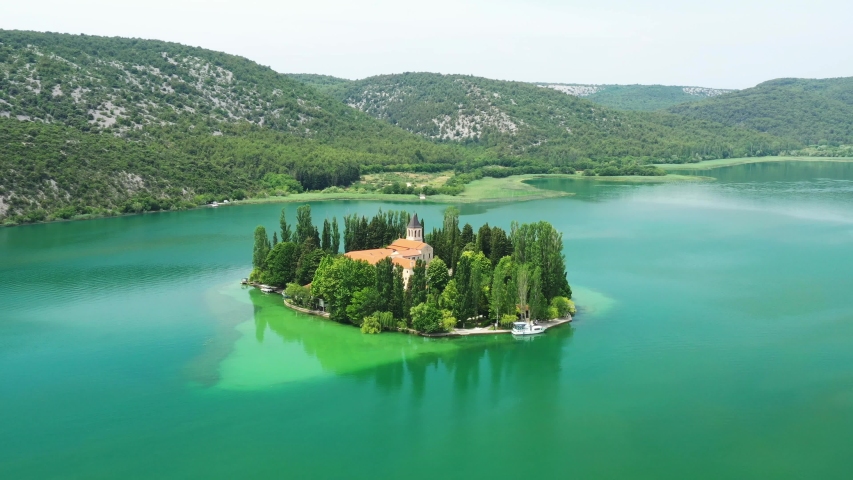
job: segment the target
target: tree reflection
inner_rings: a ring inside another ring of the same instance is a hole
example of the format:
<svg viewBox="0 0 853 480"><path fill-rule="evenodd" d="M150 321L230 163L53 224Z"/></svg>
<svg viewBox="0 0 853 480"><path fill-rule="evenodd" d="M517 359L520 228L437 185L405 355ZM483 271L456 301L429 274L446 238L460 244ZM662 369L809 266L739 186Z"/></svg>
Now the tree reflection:
<svg viewBox="0 0 853 480"><path fill-rule="evenodd" d="M520 397L535 396L537 410L556 408L559 387L559 373L567 354L573 331L571 325L560 327L540 336L516 338L506 334L474 337L431 339L395 333L364 335L358 329L286 310L279 303L269 303L262 296L255 312L257 329L265 326L284 342L299 344L306 355L315 358L325 371L349 378L363 384L371 384L385 393L402 393L417 407L428 397L432 400L436 392L446 392L451 409L461 415L477 409L498 407L503 402L513 402ZM263 334L256 330L257 341L262 341ZM275 368L291 368L288 364Z"/></svg>

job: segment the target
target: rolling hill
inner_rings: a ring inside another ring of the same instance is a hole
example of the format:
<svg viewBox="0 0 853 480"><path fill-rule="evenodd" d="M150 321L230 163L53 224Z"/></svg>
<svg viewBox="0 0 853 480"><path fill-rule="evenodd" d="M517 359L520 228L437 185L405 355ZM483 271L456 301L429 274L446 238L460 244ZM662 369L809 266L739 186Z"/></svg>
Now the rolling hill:
<svg viewBox="0 0 853 480"><path fill-rule="evenodd" d="M284 74L293 79L316 88L322 91L328 88L352 82L352 80L326 75L313 74L301 74Z"/></svg>
<svg viewBox="0 0 853 480"><path fill-rule="evenodd" d="M423 73L408 73L373 77L358 81L343 83L328 88L327 92L352 107L384 121L437 142L479 146L497 158L512 156L528 156L557 164L585 159L600 161L629 158L684 162L708 158L761 155L782 151L793 143L772 136L698 119L692 119L663 112L635 112L610 109L581 98L527 83L500 81L470 76Z"/></svg>
<svg viewBox="0 0 853 480"><path fill-rule="evenodd" d="M567 94L585 98L595 103L615 109L620 110L653 111L665 109L683 103L694 102L732 92L733 90L718 89L702 87L668 86L660 85L598 85L547 83L536 83L536 85L557 90Z"/></svg>
<svg viewBox="0 0 853 480"><path fill-rule="evenodd" d="M853 144L853 77L815 80L807 79L778 79L762 83L754 87L693 103L671 107L668 111L691 118L706 120L791 138L808 145L828 145Z"/></svg>
<svg viewBox="0 0 853 480"><path fill-rule="evenodd" d="M59 212L124 212L140 204L171 208L211 197L238 197L285 189L291 176L309 190L348 184L359 177L362 164L453 163L473 155L474 150L439 145L372 118L311 87L241 57L160 41L9 31L0 31L0 149L0 223L7 217L25 221L49 217Z"/></svg>
<svg viewBox="0 0 853 480"><path fill-rule="evenodd" d="M384 170L431 171L452 168L460 174L507 175L518 170L527 173L579 169L602 174L650 174L652 162L683 162L739 156L770 155L800 146L794 141L704 119L663 112L618 111L551 89L527 83L498 81L468 76L419 73L383 76L354 81L313 74L284 75L242 57L161 41L0 30L0 223L17 223L90 214L107 215L117 213L182 208L217 198L235 198L349 185L363 173ZM466 177L462 175L448 189L457 192Z"/></svg>

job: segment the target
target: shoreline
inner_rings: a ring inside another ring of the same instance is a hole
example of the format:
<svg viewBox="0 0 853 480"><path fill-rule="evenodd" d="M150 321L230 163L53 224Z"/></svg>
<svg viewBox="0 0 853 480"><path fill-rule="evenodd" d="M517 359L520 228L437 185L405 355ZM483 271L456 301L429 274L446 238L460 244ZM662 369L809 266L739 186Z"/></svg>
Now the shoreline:
<svg viewBox="0 0 853 480"><path fill-rule="evenodd" d="M429 338L449 338L488 335L495 335L512 334L511 330L502 329L492 330L487 327L477 327L466 329L455 329L451 332L429 333L420 332L412 329L408 329L404 331L399 329L395 332L409 334ZM329 313L321 311L307 309L293 305L283 298L282 302L285 307L297 312L331 321ZM552 328L571 323L574 318L570 315L565 318L555 319L538 322L537 324L543 326L545 331ZM274 289L273 293L277 295L281 295L281 289ZM259 284L247 284L254 288L260 289Z"/></svg>
<svg viewBox="0 0 853 480"><path fill-rule="evenodd" d="M350 192L334 193L311 192L281 196L258 197L221 204L216 208L244 205L275 203L293 203L331 201L369 201L403 203L440 204L500 203L524 201L531 201L574 196L574 193L542 189L530 184L528 180L544 178L562 178L576 180L603 182L654 183L716 181L711 177L688 175L678 175L678 171L691 171L754 163L795 161L802 162L853 162L853 157L782 157L774 156L725 159L683 164L654 164L668 172L665 176L585 176L578 174L533 174L515 175L501 178L485 177L465 185L465 190L458 195L435 195L421 199L416 195L403 194L359 193ZM207 205L200 205L196 207L135 213L109 214L89 214L76 216L68 219L58 219L29 223L1 223L0 227L16 227L108 218L116 218L140 215L198 210L211 207Z"/></svg>
<svg viewBox="0 0 853 480"><path fill-rule="evenodd" d="M848 163L853 162L853 157L825 157L803 156L768 156L766 157L747 157L712 160L708 160L695 163L673 164L654 164L658 167L668 171L690 171L710 169L749 164L775 162L825 162Z"/></svg>

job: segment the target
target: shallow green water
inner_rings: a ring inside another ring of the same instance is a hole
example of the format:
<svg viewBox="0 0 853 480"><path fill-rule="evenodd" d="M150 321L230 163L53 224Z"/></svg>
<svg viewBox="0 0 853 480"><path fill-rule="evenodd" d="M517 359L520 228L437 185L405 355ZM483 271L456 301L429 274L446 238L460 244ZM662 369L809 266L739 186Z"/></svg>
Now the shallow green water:
<svg viewBox="0 0 853 480"><path fill-rule="evenodd" d="M696 174L716 176L719 182L663 185L607 184L578 180L541 181L545 187L576 191L577 197L503 205L462 205L463 221L507 226L511 220L549 220L564 233L569 274L581 312L572 326L519 342L507 337L431 340L393 334L365 337L355 329L289 312L276 299L236 285L249 267L252 228L260 222L274 229L280 205L259 205L0 229L0 478L539 478L848 478L853 443L853 164L747 164ZM373 203L314 204L315 217L413 206ZM417 207L428 228L440 221L440 206Z"/></svg>

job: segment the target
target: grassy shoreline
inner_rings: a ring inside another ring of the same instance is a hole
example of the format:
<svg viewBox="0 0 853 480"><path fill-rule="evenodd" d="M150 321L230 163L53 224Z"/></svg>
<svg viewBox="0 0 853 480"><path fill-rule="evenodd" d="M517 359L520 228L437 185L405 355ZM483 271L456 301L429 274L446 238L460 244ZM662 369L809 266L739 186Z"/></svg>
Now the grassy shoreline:
<svg viewBox="0 0 853 480"><path fill-rule="evenodd" d="M363 193L346 192L338 193L325 193L313 192L242 200L233 202L228 205L268 203L286 203L343 200L389 201L394 202L421 203L462 203L518 201L535 200L549 198L571 196L571 193L546 190L535 187L523 182L529 179L539 177L577 177L572 175L543 175L526 175L512 176L499 179L488 177L466 184L464 192L456 196L446 195L434 195L421 199L416 195L401 194Z"/></svg>
<svg viewBox="0 0 853 480"><path fill-rule="evenodd" d="M414 203L479 203L528 201L573 196L573 193L542 189L525 182L529 180L543 178L563 178L575 180L607 182L658 183L712 181L711 177L672 174L664 176L630 176L594 177L575 174L527 174L498 178L486 177L467 184L464 192L456 196L440 195L429 196L422 200L416 195L344 192L340 193L325 193L313 192L283 196L272 196L264 198L254 198L232 202L231 205L270 203L288 203L345 200L388 201Z"/></svg>
<svg viewBox="0 0 853 480"><path fill-rule="evenodd" d="M656 166L668 171L698 170L709 169L740 165L757 163L774 162L853 162L853 158L849 157L810 157L794 156L790 157L770 156L765 157L758 157L736 158L713 160L704 161L696 163L682 164L656 164Z"/></svg>
<svg viewBox="0 0 853 480"><path fill-rule="evenodd" d="M486 177L467 184L464 192L456 196L446 195L434 195L422 200L416 195L347 192L333 193L310 192L285 196L274 196L233 201L227 204L220 204L220 208L238 205L277 203L300 203L326 201L372 201L443 204L490 203L529 201L573 196L574 193L540 189L525 181L540 178L563 178L586 181L647 183L690 182L714 180L708 177L671 174L665 176L643 177L634 176L590 177L577 174L528 174L498 178ZM66 219L56 219L47 221L22 224L0 224L5 227L41 224L158 213L159 211L110 215L81 215ZM181 209L174 211L184 211L210 207L202 205L195 208Z"/></svg>

